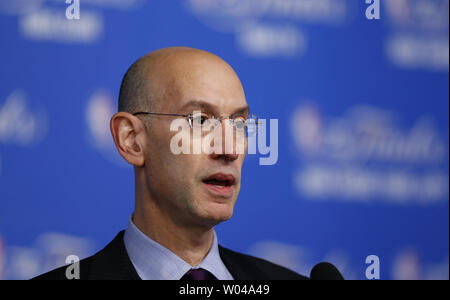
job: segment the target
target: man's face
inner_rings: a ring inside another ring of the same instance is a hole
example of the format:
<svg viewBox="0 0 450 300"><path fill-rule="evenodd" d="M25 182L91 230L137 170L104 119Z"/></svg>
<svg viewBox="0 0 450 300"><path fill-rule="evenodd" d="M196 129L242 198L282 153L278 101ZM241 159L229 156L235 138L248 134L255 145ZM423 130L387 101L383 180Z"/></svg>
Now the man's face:
<svg viewBox="0 0 450 300"><path fill-rule="evenodd" d="M171 152L170 145L171 139L177 132L170 131L170 125L174 118L161 116L151 118L148 124L148 140L145 161L145 170L148 180L147 185L158 206L170 217L176 222L180 222L184 225L200 225L213 226L232 217L233 208L240 190L241 170L246 151L242 154L221 155L213 154L182 154L176 155ZM242 85L232 69L217 58L200 56L189 59L180 60L166 67L162 74L166 88L164 99L159 105L155 112L179 114L185 115L194 111L200 111L216 117L223 116L227 117L245 109L247 105ZM221 135L225 126L231 126L224 121L218 129ZM190 142L194 143L191 130Z"/></svg>

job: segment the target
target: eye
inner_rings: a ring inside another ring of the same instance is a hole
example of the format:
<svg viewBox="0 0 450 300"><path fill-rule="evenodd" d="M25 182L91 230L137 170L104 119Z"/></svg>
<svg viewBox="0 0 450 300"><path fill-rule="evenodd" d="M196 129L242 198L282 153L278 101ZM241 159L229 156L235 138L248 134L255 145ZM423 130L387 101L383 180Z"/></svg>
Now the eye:
<svg viewBox="0 0 450 300"><path fill-rule="evenodd" d="M260 123L258 117L255 115L250 115L245 121L245 125L246 131L249 136L251 136L257 133L258 131L258 127Z"/></svg>
<svg viewBox="0 0 450 300"><path fill-rule="evenodd" d="M246 122L245 118L243 117L237 117L233 119L234 127L237 129L241 129L245 128Z"/></svg>
<svg viewBox="0 0 450 300"><path fill-rule="evenodd" d="M191 115L192 125L195 126L201 126L205 125L205 124L209 118L206 114L200 113L202 114L193 114Z"/></svg>

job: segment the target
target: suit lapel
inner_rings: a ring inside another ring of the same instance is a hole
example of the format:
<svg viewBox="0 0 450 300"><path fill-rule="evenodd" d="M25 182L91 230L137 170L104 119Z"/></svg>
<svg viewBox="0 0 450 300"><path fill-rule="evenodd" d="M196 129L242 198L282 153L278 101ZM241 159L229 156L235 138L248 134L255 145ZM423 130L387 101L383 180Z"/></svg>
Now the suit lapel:
<svg viewBox="0 0 450 300"><path fill-rule="evenodd" d="M246 268L246 263L241 260L237 254L232 251L225 248L219 245L219 250L220 256L223 262L235 280L246 280L257 279L259 276L253 272L250 268Z"/></svg>
<svg viewBox="0 0 450 300"><path fill-rule="evenodd" d="M123 241L124 231L121 231L105 248L94 256L93 262L91 270L90 279L124 280L141 280L135 269L126 251L125 246Z"/></svg>

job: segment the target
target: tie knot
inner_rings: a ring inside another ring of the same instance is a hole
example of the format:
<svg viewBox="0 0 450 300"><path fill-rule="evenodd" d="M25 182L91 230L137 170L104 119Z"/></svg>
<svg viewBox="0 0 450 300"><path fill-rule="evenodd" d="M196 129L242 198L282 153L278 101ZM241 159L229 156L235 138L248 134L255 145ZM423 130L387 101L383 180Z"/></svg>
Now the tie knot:
<svg viewBox="0 0 450 300"><path fill-rule="evenodd" d="M201 268L197 269L191 269L179 280L217 280L217 279L213 274L206 270Z"/></svg>

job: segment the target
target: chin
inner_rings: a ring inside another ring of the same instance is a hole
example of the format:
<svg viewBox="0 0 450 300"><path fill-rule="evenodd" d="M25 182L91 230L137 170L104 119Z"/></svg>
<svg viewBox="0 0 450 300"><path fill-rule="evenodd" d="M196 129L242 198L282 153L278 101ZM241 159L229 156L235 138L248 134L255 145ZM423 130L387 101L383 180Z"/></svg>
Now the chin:
<svg viewBox="0 0 450 300"><path fill-rule="evenodd" d="M213 203L207 208L203 211L202 218L208 220L209 223L214 223L213 227L214 226L224 221L228 220L232 217L233 213L233 205L220 203L221 204L215 203Z"/></svg>

